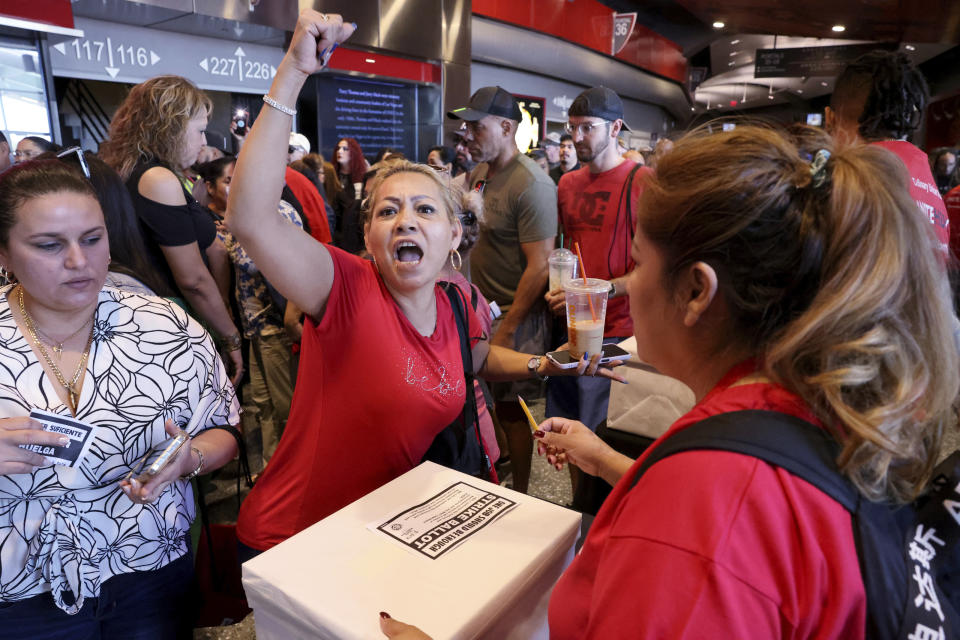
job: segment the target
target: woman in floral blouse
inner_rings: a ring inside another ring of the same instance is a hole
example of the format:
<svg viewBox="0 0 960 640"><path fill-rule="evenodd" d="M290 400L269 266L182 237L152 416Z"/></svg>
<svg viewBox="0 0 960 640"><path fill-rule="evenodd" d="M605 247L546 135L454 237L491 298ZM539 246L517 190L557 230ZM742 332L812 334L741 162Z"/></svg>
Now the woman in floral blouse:
<svg viewBox="0 0 960 640"><path fill-rule="evenodd" d="M210 427L238 422L236 400L209 335L180 309L159 298L122 292L104 285L110 258L102 211L88 181L75 169L53 159L19 165L0 177L0 266L18 282L0 291L0 628L22 637L67 638L174 638L181 627L192 569L188 531L196 510L187 477L220 467L236 453L232 435ZM36 409L94 427L89 446L72 466L53 466L47 457L65 436L44 430L29 414ZM192 436L168 466L146 483L124 479L138 460L179 429Z"/></svg>

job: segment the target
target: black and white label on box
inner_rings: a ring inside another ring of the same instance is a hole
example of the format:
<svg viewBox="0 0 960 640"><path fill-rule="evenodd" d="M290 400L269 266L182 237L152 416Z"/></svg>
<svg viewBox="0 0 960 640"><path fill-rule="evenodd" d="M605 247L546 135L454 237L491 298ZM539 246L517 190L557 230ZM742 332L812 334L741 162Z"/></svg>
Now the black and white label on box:
<svg viewBox="0 0 960 640"><path fill-rule="evenodd" d="M22 448L35 452L46 457L51 464L64 466L75 467L87 452L98 428L94 425L87 424L68 416L56 414L35 409L30 412L30 417L42 423L43 430L67 436L70 440L66 446L21 445Z"/></svg>
<svg viewBox="0 0 960 640"><path fill-rule="evenodd" d="M509 498L463 482L457 482L434 496L401 512L385 521L379 521L367 526L372 530L382 533L411 551L431 559L436 559L467 541L474 535L516 507L517 503Z"/></svg>

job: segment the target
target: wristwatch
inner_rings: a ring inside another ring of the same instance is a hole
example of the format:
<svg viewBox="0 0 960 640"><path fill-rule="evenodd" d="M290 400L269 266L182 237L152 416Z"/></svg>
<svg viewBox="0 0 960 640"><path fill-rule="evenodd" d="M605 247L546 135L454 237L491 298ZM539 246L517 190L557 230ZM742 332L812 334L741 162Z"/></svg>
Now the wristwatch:
<svg viewBox="0 0 960 640"><path fill-rule="evenodd" d="M543 356L533 356L528 360L527 367L528 371L535 377L541 380L546 380L547 376L541 375L539 371L540 366Z"/></svg>
<svg viewBox="0 0 960 640"><path fill-rule="evenodd" d="M608 294L608 298L612 298L616 296L617 292L617 290L615 282L611 280L610 284L610 288Z"/></svg>

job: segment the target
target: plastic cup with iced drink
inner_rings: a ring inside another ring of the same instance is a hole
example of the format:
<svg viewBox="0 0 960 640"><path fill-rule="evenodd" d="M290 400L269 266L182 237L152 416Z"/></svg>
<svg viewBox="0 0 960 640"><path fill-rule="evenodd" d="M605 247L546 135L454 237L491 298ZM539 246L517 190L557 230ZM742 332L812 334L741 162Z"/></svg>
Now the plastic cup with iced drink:
<svg viewBox="0 0 960 640"><path fill-rule="evenodd" d="M548 258L549 272L549 292L562 288L566 282L576 277L577 273L577 256L571 251L564 248L553 249Z"/></svg>
<svg viewBox="0 0 960 640"><path fill-rule="evenodd" d="M570 280L563 285L565 291L567 324L570 351L572 356L579 359L586 353L593 355L601 352L602 346L607 298L610 286L609 281L592 278L583 279L579 278Z"/></svg>

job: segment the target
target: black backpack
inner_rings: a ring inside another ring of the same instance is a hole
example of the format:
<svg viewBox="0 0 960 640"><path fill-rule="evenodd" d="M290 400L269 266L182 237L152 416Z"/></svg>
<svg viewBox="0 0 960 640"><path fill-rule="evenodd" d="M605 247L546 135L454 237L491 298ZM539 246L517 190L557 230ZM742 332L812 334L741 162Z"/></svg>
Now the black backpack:
<svg viewBox="0 0 960 640"><path fill-rule="evenodd" d="M464 301L458 287L450 282L440 282L449 299L453 310L459 337L465 380L466 399L460 415L436 436L421 461L430 461L487 480L490 476L491 464L482 443L474 387L473 361L470 346Z"/></svg>
<svg viewBox="0 0 960 640"><path fill-rule="evenodd" d="M656 446L634 475L631 486L656 462L681 451L712 449L743 453L776 465L814 485L850 511L867 601L866 639L940 640L960 638L960 499L960 452L955 452L936 468L929 490L914 503L897 507L872 502L862 497L850 481L838 471L835 461L841 447L825 430L804 420L775 411L747 410L716 415L685 428Z"/></svg>

